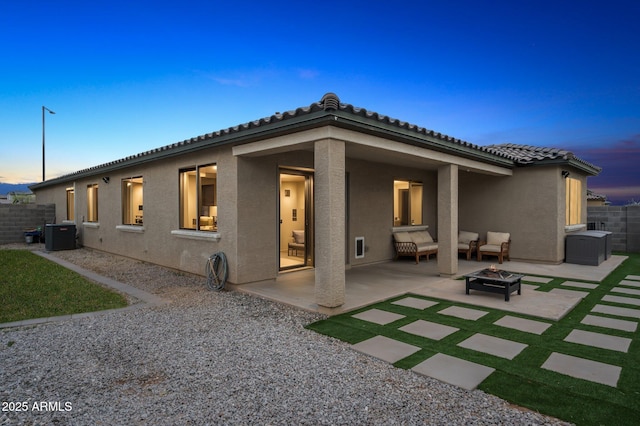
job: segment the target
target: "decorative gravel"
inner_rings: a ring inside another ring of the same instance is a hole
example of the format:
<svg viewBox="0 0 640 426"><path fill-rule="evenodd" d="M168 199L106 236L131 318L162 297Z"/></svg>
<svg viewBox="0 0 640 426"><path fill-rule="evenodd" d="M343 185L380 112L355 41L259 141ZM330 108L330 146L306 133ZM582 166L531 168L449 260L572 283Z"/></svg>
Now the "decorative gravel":
<svg viewBox="0 0 640 426"><path fill-rule="evenodd" d="M470 392L393 366L357 352L342 342L304 329L305 325L322 318L317 314L232 291L212 292L206 289L204 277L183 274L153 265L86 249L51 253L66 260L163 297L170 303L25 328L0 330L0 425L62 424L85 425L190 425L219 424L345 425L366 424L404 425L427 424L441 425L460 424L567 424L514 406L478 390Z"/></svg>

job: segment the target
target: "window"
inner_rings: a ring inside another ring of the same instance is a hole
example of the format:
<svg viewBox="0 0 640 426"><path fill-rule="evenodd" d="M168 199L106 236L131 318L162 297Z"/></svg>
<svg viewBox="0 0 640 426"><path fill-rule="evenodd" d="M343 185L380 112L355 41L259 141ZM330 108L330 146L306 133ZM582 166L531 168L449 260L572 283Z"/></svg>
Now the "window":
<svg viewBox="0 0 640 426"><path fill-rule="evenodd" d="M204 231L217 231L217 167L214 163L209 165L199 166L180 170L179 175L180 219L180 228Z"/></svg>
<svg viewBox="0 0 640 426"><path fill-rule="evenodd" d="M133 178L126 178L122 180L122 223L125 225L134 225L143 226L143 177L135 177Z"/></svg>
<svg viewBox="0 0 640 426"><path fill-rule="evenodd" d="M98 184L91 184L93 185L88 185L87 190L87 222L98 222Z"/></svg>
<svg viewBox="0 0 640 426"><path fill-rule="evenodd" d="M566 210L565 208L566 218L565 225L575 225L581 223L582 201L582 185L581 180L567 177L565 178L566 186Z"/></svg>
<svg viewBox="0 0 640 426"><path fill-rule="evenodd" d="M66 220L71 221L75 220L75 199L74 188L71 187L66 189L66 203L67 211Z"/></svg>
<svg viewBox="0 0 640 426"><path fill-rule="evenodd" d="M394 226L422 225L423 184L419 182L395 180L394 183Z"/></svg>

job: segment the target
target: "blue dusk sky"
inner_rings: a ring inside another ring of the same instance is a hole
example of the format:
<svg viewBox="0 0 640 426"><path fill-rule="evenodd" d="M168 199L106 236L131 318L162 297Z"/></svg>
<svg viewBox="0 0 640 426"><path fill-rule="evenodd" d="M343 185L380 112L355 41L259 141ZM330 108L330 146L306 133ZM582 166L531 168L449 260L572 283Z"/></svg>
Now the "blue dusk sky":
<svg viewBox="0 0 640 426"><path fill-rule="evenodd" d="M25 0L0 2L1 61L0 74L0 183L40 182L42 173L42 105L56 112L46 115L46 175L48 179L316 102L327 92L337 93L341 101L480 145L507 143L564 148L603 168L601 175L588 179L588 187L618 204L640 197L640 0L434 1L187 1L46 1Z"/></svg>

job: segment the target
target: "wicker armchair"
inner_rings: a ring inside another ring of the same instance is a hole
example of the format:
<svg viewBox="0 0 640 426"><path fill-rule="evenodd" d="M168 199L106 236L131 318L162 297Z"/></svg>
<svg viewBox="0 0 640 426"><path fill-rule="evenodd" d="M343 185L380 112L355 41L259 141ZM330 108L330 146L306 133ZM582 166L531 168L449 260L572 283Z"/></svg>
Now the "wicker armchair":
<svg viewBox="0 0 640 426"><path fill-rule="evenodd" d="M481 261L483 256L497 256L500 264L502 264L504 259L510 261L509 253L510 243L510 233L494 232L487 232L487 240L478 242L477 260Z"/></svg>
<svg viewBox="0 0 640 426"><path fill-rule="evenodd" d="M458 236L458 254L462 253L466 255L466 259L470 261L472 253L476 252L478 247L479 234L477 233L465 231L459 231Z"/></svg>

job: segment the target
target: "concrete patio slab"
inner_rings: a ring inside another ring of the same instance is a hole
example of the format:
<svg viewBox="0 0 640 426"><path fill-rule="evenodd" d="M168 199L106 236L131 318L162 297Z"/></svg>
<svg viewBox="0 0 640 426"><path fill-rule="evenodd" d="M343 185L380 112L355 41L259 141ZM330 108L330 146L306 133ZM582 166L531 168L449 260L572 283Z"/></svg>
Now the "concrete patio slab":
<svg viewBox="0 0 640 426"><path fill-rule="evenodd" d="M460 330L457 328L423 320L418 320L399 328L399 330L409 333L434 340L440 340Z"/></svg>
<svg viewBox="0 0 640 426"><path fill-rule="evenodd" d="M586 315L584 319L581 322L582 324L618 330L632 332L636 332L638 323L634 321L615 319L600 316L590 315Z"/></svg>
<svg viewBox="0 0 640 426"><path fill-rule="evenodd" d="M474 292L469 295L465 295L465 282L461 280L448 280L436 283L414 290L413 293L432 298L440 299L494 309L517 313L546 319L559 320L574 308L582 299L574 296L556 295L545 292L532 290L532 286L522 284L522 295L514 294L507 303L503 295L484 292Z"/></svg>
<svg viewBox="0 0 640 426"><path fill-rule="evenodd" d="M465 348L470 349L503 358L511 360L521 353L529 345L505 339L495 337L479 333L477 333L456 345Z"/></svg>
<svg viewBox="0 0 640 426"><path fill-rule="evenodd" d="M540 283L547 283L551 282L554 278L543 277L531 276L525 275L522 279L522 281Z"/></svg>
<svg viewBox="0 0 640 426"><path fill-rule="evenodd" d="M621 285L633 287L640 287L640 281L624 280L623 280L618 284Z"/></svg>
<svg viewBox="0 0 640 426"><path fill-rule="evenodd" d="M423 299L412 297L406 297L391 303L393 304L408 307L416 309L423 310L430 307L438 304L438 302Z"/></svg>
<svg viewBox="0 0 640 426"><path fill-rule="evenodd" d="M473 295L465 295L465 285L463 280L439 277L437 262L416 262L399 260L348 268L346 272L345 299L344 305L334 308L318 306L315 302L315 272L313 268L279 273L275 279L237 286L228 285L235 290L255 294L268 299L297 306L303 309L333 315L351 311L381 301L412 293L431 298L482 306L544 318L559 320L582 299L576 298L565 298L545 292L532 291L536 287L526 284L522 285L522 295L514 295L507 304L498 294L477 292ZM628 257L615 255L596 266L568 264L554 265L513 261L503 263L503 269L527 275L537 275L562 278L572 280L601 281ZM468 261L459 258L457 277L489 267L494 261Z"/></svg>
<svg viewBox="0 0 640 426"><path fill-rule="evenodd" d="M421 348L383 336L376 336L353 345L352 348L359 352L366 354L390 363L394 363L420 350Z"/></svg>
<svg viewBox="0 0 640 426"><path fill-rule="evenodd" d="M621 367L581 358L553 352L542 366L542 368L562 374L581 379L614 387L616 387L619 379L622 368Z"/></svg>
<svg viewBox="0 0 640 426"><path fill-rule="evenodd" d="M456 306L451 306L440 311L437 313L441 314L469 320L476 320L489 313L488 312L479 310L462 307Z"/></svg>
<svg viewBox="0 0 640 426"><path fill-rule="evenodd" d="M564 289L562 288L554 288L549 291L550 294L560 294L562 295L583 298L587 297L589 294L589 292L580 291Z"/></svg>
<svg viewBox="0 0 640 426"><path fill-rule="evenodd" d="M381 325L385 325L406 317L403 315L394 313L378 309L371 309L352 316L354 318L374 323Z"/></svg>
<svg viewBox="0 0 640 426"><path fill-rule="evenodd" d="M640 275L629 275L625 277L626 279L631 280L635 280L640 281Z"/></svg>
<svg viewBox="0 0 640 426"><path fill-rule="evenodd" d="M413 371L468 390L473 390L492 373L496 370L486 366L439 353L412 368Z"/></svg>
<svg viewBox="0 0 640 426"><path fill-rule="evenodd" d="M616 296L609 295L605 295L604 297L603 295L602 301L604 301L623 304L640 306L640 298L635 298Z"/></svg>
<svg viewBox="0 0 640 426"><path fill-rule="evenodd" d="M640 289L636 289L621 287L615 287L610 290L610 292L626 294L631 295L635 295L640 296Z"/></svg>
<svg viewBox="0 0 640 426"><path fill-rule="evenodd" d="M632 340L630 339L617 336L613 336L604 334L581 330L573 330L563 340L567 342L575 343L598 348L612 350L620 352L627 353Z"/></svg>
<svg viewBox="0 0 640 426"><path fill-rule="evenodd" d="M508 328L514 329L525 332L539 335L543 334L552 324L544 322L527 319L506 315L493 323L496 325Z"/></svg>
<svg viewBox="0 0 640 426"><path fill-rule="evenodd" d="M517 261L504 262L500 269L502 269L527 275L528 274L577 280L600 282L605 279L608 275L625 261L628 256L617 255L613 255L596 267L587 265L583 265L564 263L556 265L552 264L528 263Z"/></svg>
<svg viewBox="0 0 640 426"><path fill-rule="evenodd" d="M573 281L566 281L562 283L561 284L561 285L566 286L579 288L590 289L594 289L598 287L598 284L594 284L581 282Z"/></svg>
<svg viewBox="0 0 640 426"><path fill-rule="evenodd" d="M591 312L597 313L601 313L624 317L635 318L640 319L640 310L631 308L626 308L607 305L599 305L595 305Z"/></svg>

